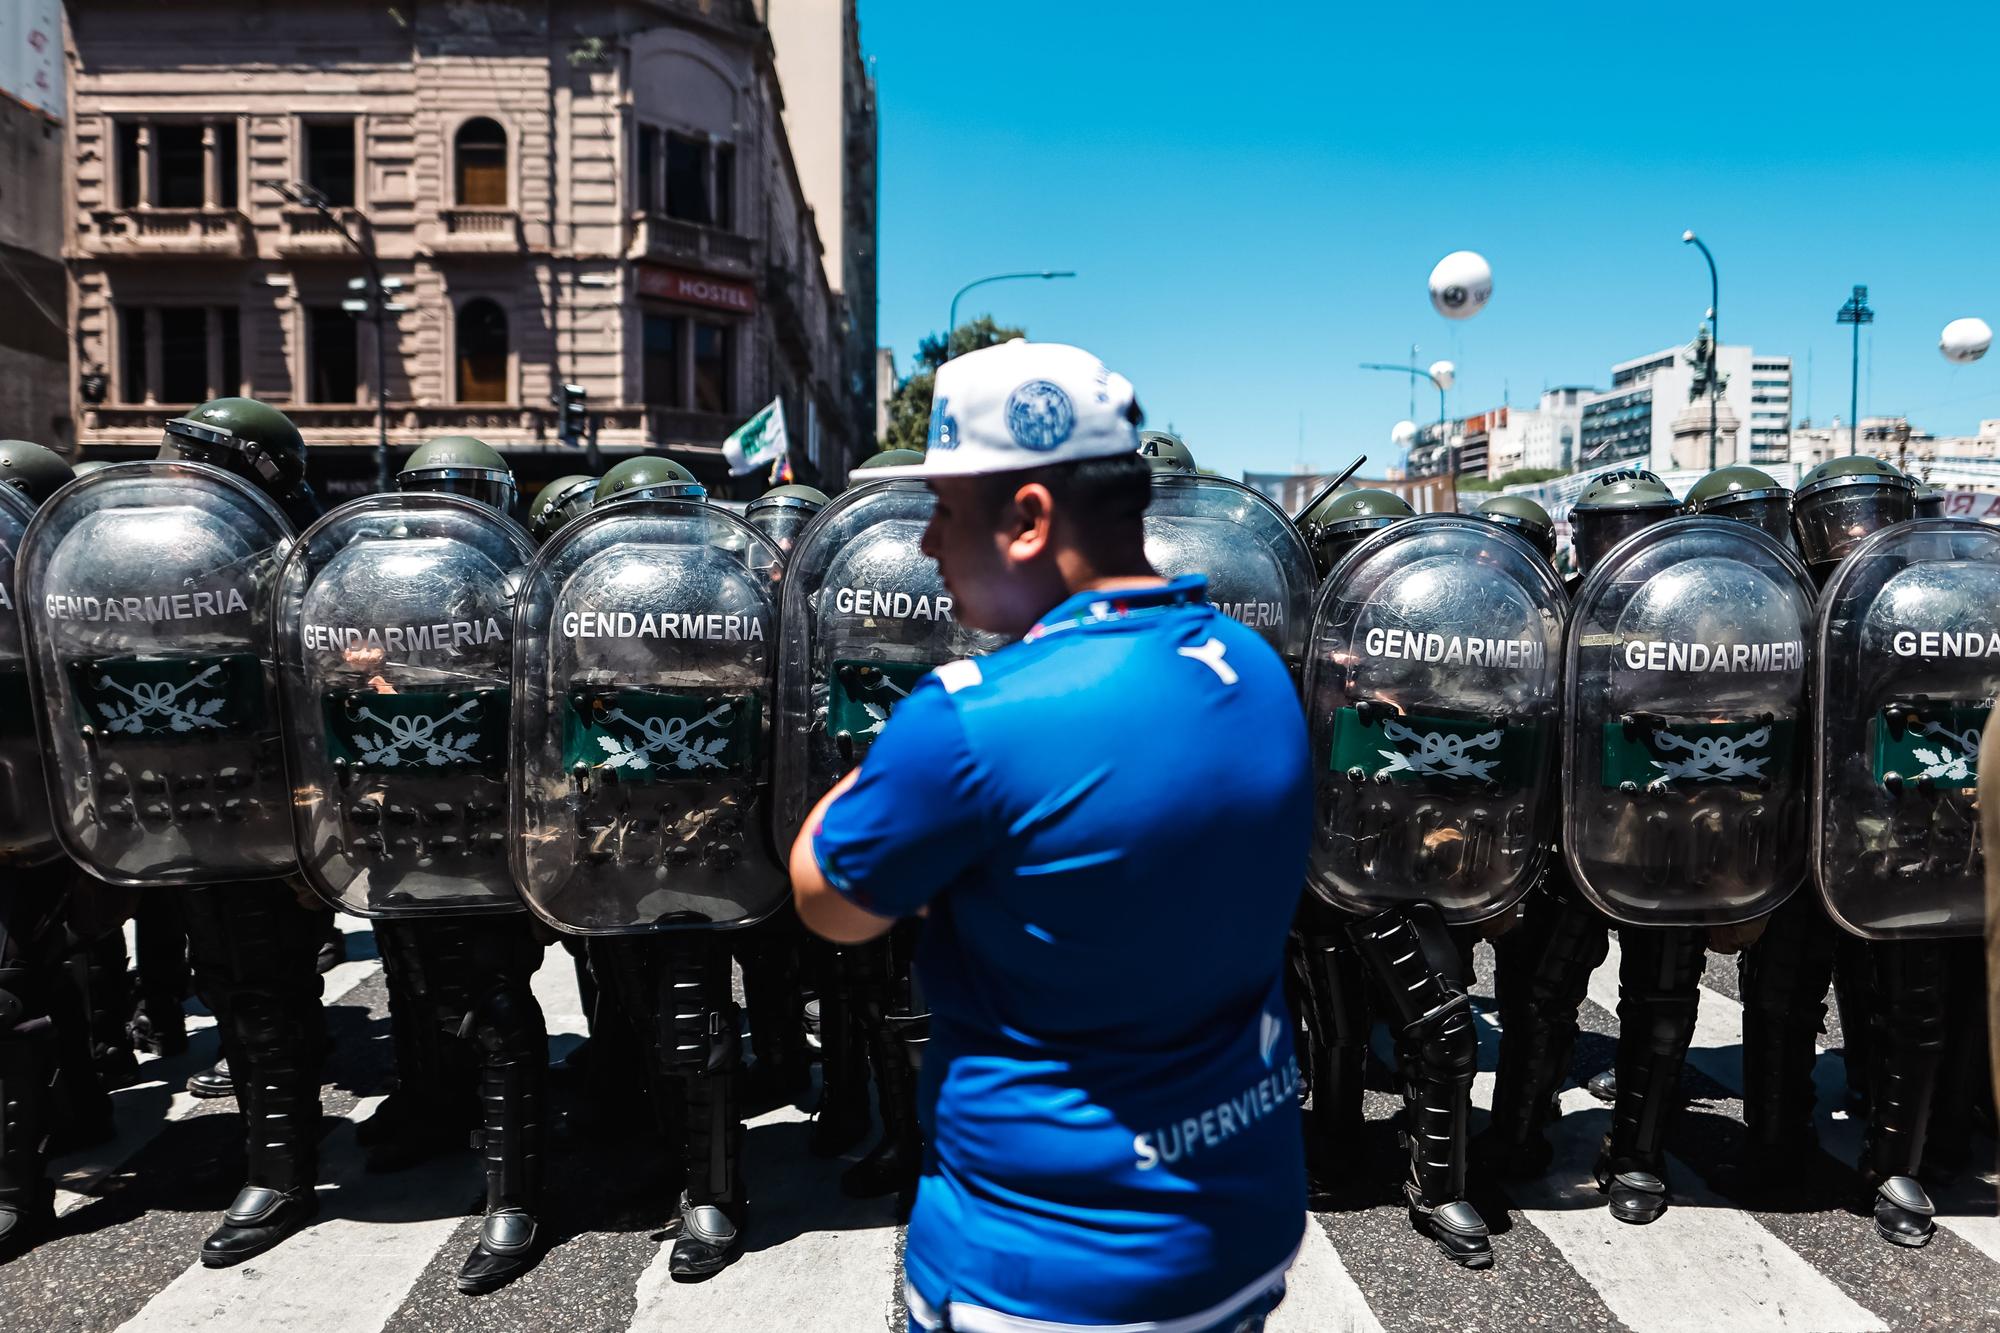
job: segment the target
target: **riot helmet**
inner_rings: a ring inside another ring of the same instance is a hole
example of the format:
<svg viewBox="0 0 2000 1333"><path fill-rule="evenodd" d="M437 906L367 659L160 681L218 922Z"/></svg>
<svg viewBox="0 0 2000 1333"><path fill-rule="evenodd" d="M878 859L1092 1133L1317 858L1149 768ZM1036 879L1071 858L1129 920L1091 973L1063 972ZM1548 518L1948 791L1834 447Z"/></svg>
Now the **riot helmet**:
<svg viewBox="0 0 2000 1333"><path fill-rule="evenodd" d="M1694 484L1686 496L1686 508L1694 514L1713 514L1749 522L1761 528L1782 543L1789 544L1791 532L1791 492L1762 470L1744 465L1731 465L1711 471Z"/></svg>
<svg viewBox="0 0 2000 1333"><path fill-rule="evenodd" d="M59 455L41 445L24 440L0 439L0 484L10 485L27 496L37 506L58 489L75 475L70 464Z"/></svg>
<svg viewBox="0 0 2000 1333"><path fill-rule="evenodd" d="M1192 473L1197 470L1194 458L1187 445L1176 435L1170 432L1155 430L1140 431L1139 453L1154 470L1162 471Z"/></svg>
<svg viewBox="0 0 2000 1333"><path fill-rule="evenodd" d="M1799 545L1809 566L1819 573L1842 560L1862 538L1890 525L1910 519L1914 514L1915 481L1874 457L1856 455L1831 459L1813 468L1801 480L1793 501L1793 519Z"/></svg>
<svg viewBox="0 0 2000 1333"><path fill-rule="evenodd" d="M529 528L538 545L544 542L568 522L591 508L599 478L584 474L569 474L549 482L537 494L529 510Z"/></svg>
<svg viewBox="0 0 2000 1333"><path fill-rule="evenodd" d="M879 451L866 459L854 468L847 479L847 488L871 480L862 473L882 468L918 466L924 462L924 454L917 450L902 448L892 448Z"/></svg>
<svg viewBox="0 0 2000 1333"><path fill-rule="evenodd" d="M707 493L687 468L674 460L657 455L643 455L622 461L607 471L596 486L593 504L602 504L614 499L664 499L705 500Z"/></svg>
<svg viewBox="0 0 2000 1333"><path fill-rule="evenodd" d="M828 497L815 488L799 484L786 484L775 487L751 502L744 511L744 517L788 554L806 525L828 502Z"/></svg>
<svg viewBox="0 0 2000 1333"><path fill-rule="evenodd" d="M1918 478L1916 491L1913 500L1914 516L1921 518L1936 518L1945 516L1945 494L1939 487Z"/></svg>
<svg viewBox="0 0 2000 1333"><path fill-rule="evenodd" d="M1654 523L1678 515L1681 505L1655 474L1637 469L1621 469L1597 478L1579 497L1570 515L1579 574L1588 574L1598 561L1628 536Z"/></svg>
<svg viewBox="0 0 2000 1333"><path fill-rule="evenodd" d="M296 425L285 414L258 400L241 397L221 397L202 404L184 416L167 421L158 458L165 461L191 461L214 465L246 478L274 497L296 494L303 481L305 469L305 443Z"/></svg>
<svg viewBox="0 0 2000 1333"><path fill-rule="evenodd" d="M1526 496L1501 495L1483 502L1476 511L1479 516L1518 535L1552 561L1556 550L1556 539L1553 521L1543 506Z"/></svg>
<svg viewBox="0 0 2000 1333"><path fill-rule="evenodd" d="M1413 517L1414 512L1407 502L1393 492L1372 488L1330 492L1301 517L1298 526L1312 552L1317 576L1323 581L1348 549L1366 535L1402 519Z"/></svg>
<svg viewBox="0 0 2000 1333"><path fill-rule="evenodd" d="M447 435L433 439L414 450L405 461L396 478L398 490L456 494L479 502L503 514L510 513L518 490L510 466L499 453L477 438L467 435Z"/></svg>

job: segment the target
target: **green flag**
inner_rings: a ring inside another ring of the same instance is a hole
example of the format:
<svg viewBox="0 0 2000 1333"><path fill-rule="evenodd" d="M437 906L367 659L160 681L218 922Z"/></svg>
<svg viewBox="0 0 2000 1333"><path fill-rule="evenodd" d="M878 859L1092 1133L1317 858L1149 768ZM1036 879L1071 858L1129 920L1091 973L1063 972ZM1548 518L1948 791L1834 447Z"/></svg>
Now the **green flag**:
<svg viewBox="0 0 2000 1333"><path fill-rule="evenodd" d="M788 451L788 438L782 399L775 399L730 435L724 442L723 449L732 475L743 475L769 465Z"/></svg>

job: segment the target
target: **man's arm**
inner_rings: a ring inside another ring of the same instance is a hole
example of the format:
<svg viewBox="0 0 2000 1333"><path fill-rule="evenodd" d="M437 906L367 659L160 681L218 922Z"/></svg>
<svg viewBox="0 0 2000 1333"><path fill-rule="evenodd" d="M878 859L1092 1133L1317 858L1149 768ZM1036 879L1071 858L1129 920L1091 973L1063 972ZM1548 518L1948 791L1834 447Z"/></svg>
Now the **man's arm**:
<svg viewBox="0 0 2000 1333"><path fill-rule="evenodd" d="M881 936L894 925L894 919L877 915L851 903L827 882L811 845L829 806L853 786L861 771L857 768L850 772L817 803L804 822L790 852L790 870L795 904L802 920L809 930L835 944L861 944Z"/></svg>

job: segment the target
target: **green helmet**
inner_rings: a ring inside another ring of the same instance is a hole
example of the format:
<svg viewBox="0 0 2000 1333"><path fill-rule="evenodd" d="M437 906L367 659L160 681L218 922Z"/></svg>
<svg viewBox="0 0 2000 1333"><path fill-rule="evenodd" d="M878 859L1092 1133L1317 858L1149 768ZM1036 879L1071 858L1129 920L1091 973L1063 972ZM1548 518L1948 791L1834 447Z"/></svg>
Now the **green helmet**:
<svg viewBox="0 0 2000 1333"><path fill-rule="evenodd" d="M856 471L888 467L918 466L924 462L925 456L921 451L904 448L892 448L881 450L870 456L857 465Z"/></svg>
<svg viewBox="0 0 2000 1333"><path fill-rule="evenodd" d="M1762 470L1750 466L1734 465L1712 471L1696 482L1687 494L1686 502L1689 512L1731 517L1760 527L1781 543L1789 544L1791 537L1791 492Z"/></svg>
<svg viewBox="0 0 2000 1333"><path fill-rule="evenodd" d="M1800 547L1809 565L1822 573L1843 559L1861 539L1882 528L1914 517L1916 481L1874 457L1856 455L1830 459L1806 473L1793 497L1793 520Z"/></svg>
<svg viewBox="0 0 2000 1333"><path fill-rule="evenodd" d="M1557 548L1553 521L1542 505L1525 496L1504 494L1485 501L1476 511L1479 516L1515 533L1552 560Z"/></svg>
<svg viewBox="0 0 2000 1333"><path fill-rule="evenodd" d="M1654 474L1640 469L1618 469L1595 478L1579 497L1570 515L1579 572L1588 573L1603 556L1627 537L1655 523L1676 516L1682 508L1669 489Z"/></svg>
<svg viewBox="0 0 2000 1333"><path fill-rule="evenodd" d="M598 481L596 477L583 474L569 474L549 482L536 494L529 511L529 528L538 544L544 542L572 519L590 508Z"/></svg>
<svg viewBox="0 0 2000 1333"><path fill-rule="evenodd" d="M503 513L509 513L516 495L516 483L507 461L486 443L468 435L447 435L433 439L415 449L405 461L396 478L398 490L456 494L481 502Z"/></svg>
<svg viewBox="0 0 2000 1333"><path fill-rule="evenodd" d="M1919 480L1913 499L1914 513L1915 517L1943 517L1945 512L1946 495L1941 489L1925 481Z"/></svg>
<svg viewBox="0 0 2000 1333"><path fill-rule="evenodd" d="M25 440L8 439L0 441L0 484L10 485L24 493L37 507L74 475L71 465L59 455L43 446Z"/></svg>
<svg viewBox="0 0 2000 1333"><path fill-rule="evenodd" d="M158 458L169 461L190 461L214 464L249 479L273 495L291 494L303 478L305 469L305 443L295 424L285 414L258 400L241 397L222 397L204 403L185 416L167 421Z"/></svg>
<svg viewBox="0 0 2000 1333"><path fill-rule="evenodd" d="M593 503L601 504L613 499L657 499L670 498L705 500L707 493L685 466L669 458L655 455L644 455L624 460L607 471L597 485Z"/></svg>
<svg viewBox="0 0 2000 1333"><path fill-rule="evenodd" d="M1191 450L1179 437L1169 432L1154 430L1145 430L1140 433L1138 451L1155 471L1194 473L1197 469Z"/></svg>
<svg viewBox="0 0 2000 1333"><path fill-rule="evenodd" d="M786 484L773 488L749 504L744 511L746 519L774 542L788 555L806 525L828 502L828 497L813 487L796 484Z"/></svg>
<svg viewBox="0 0 2000 1333"><path fill-rule="evenodd" d="M1407 502L1392 492L1370 487L1329 493L1309 509L1298 525L1312 552L1318 577L1324 580L1348 548L1369 533L1415 514Z"/></svg>

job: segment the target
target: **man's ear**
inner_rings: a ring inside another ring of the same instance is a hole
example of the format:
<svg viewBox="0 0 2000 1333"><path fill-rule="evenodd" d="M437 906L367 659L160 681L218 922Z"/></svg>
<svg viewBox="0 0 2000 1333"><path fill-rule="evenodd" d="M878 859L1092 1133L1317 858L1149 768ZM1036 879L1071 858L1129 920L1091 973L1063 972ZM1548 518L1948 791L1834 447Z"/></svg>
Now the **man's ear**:
<svg viewBox="0 0 2000 1333"><path fill-rule="evenodd" d="M1037 481L1019 486L1009 504L1003 527L1007 540L1007 556L1016 563L1028 563L1042 556L1050 547L1054 517L1053 498L1047 486Z"/></svg>

